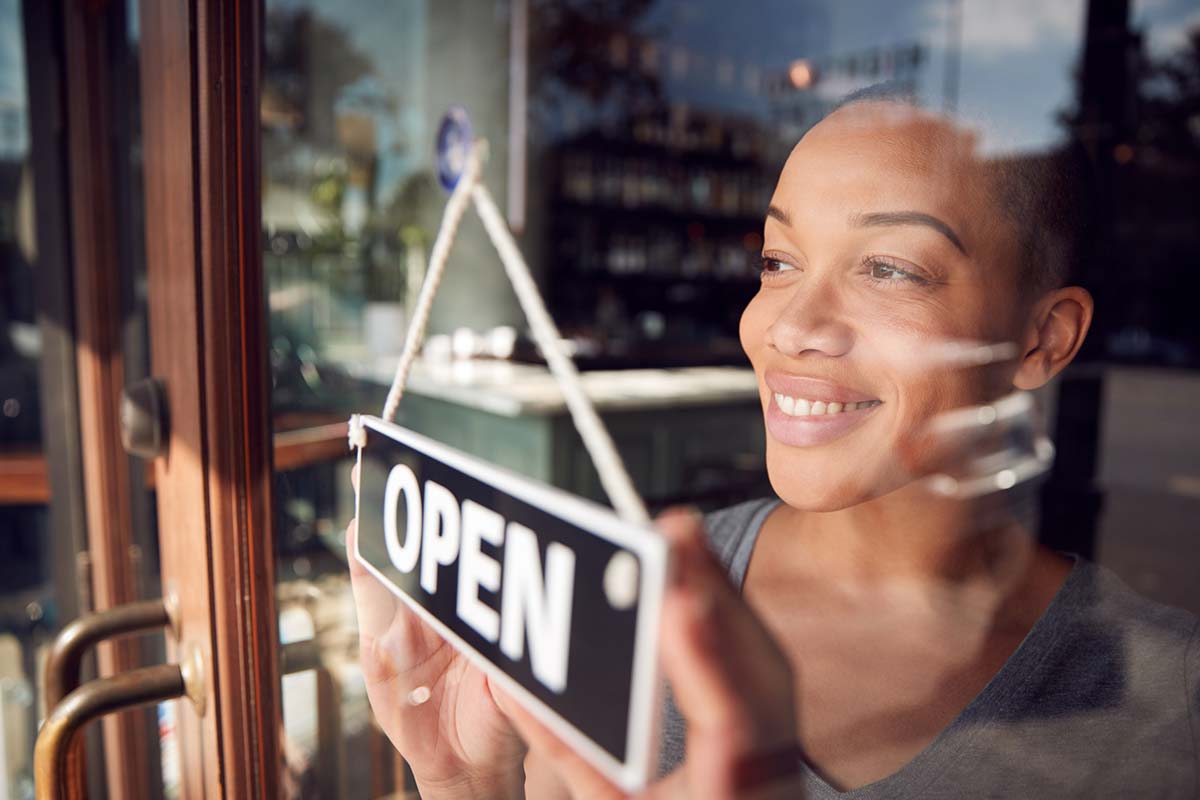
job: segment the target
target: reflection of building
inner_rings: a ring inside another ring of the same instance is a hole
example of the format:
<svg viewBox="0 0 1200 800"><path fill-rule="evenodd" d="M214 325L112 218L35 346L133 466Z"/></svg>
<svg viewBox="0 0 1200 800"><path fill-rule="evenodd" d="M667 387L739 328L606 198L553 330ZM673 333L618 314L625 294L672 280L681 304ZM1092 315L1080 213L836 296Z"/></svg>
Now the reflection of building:
<svg viewBox="0 0 1200 800"><path fill-rule="evenodd" d="M885 83L899 93L915 96L919 88L927 61L925 49L919 44L911 43L888 47L872 47L856 52L795 61L788 68L771 74L766 81L771 110L771 120L778 127L780 138L790 141L798 140L808 129L818 122L845 96L872 85Z"/></svg>
<svg viewBox="0 0 1200 800"><path fill-rule="evenodd" d="M0 160L19 160L24 158L28 151L29 145L27 125L27 110L24 104L18 104L9 99L0 101Z"/></svg>
<svg viewBox="0 0 1200 800"><path fill-rule="evenodd" d="M1185 122L1196 105L1196 80L1200 73L1200 35L1193 33L1165 67L1144 54L1142 37L1131 26L1129 2L1089 1L1077 105L1063 115L1074 148L1089 168L1083 212L1088 219L1074 280L1089 289L1096 298L1096 315L1080 361L1060 382L1057 419L1058 453L1054 476L1044 494L1043 540L1058 548L1095 556L1116 569L1140 590L1182 604L1195 604L1194 558L1179 570L1179 535L1197 517L1200 494L1189 479L1198 466L1188 441L1194 426L1195 367L1200 364L1200 325L1193 304L1200 287L1196 254L1200 249L1200 197L1195 188L1200 176L1200 151Z"/></svg>
<svg viewBox="0 0 1200 800"><path fill-rule="evenodd" d="M643 364L741 363L743 356L734 336L741 307L757 288L762 219L773 188L772 133L751 117L697 111L682 113L647 113L629 120L626 136L593 132L563 140L553 147L548 224L554 261L562 267L546 277L550 302L562 326L577 335L597 339L602 348L615 348L602 363L620 363L616 349L632 348Z"/></svg>

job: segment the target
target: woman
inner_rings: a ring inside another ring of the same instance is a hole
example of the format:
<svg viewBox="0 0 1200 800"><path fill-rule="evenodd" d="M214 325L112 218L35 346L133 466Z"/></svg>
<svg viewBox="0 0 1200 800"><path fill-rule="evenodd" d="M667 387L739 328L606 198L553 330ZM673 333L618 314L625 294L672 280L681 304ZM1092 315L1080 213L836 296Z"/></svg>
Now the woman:
<svg viewBox="0 0 1200 800"><path fill-rule="evenodd" d="M975 500L931 489L930 475L966 478L993 438L942 423L975 408L984 424L1000 396L1042 386L1073 360L1088 330L1093 303L1085 289L1062 285L1063 254L1040 189L1018 170L982 160L974 137L941 118L894 100L867 98L846 104L812 129L793 150L781 174L765 224L762 287L742 316L740 339L758 378L767 432L767 468L778 500L758 501L700 519L676 512L658 522L672 539L679 565L663 613L662 663L674 694L664 733L664 779L650 790L654 797L1196 797L1200 716L1200 648L1195 617L1144 601L1096 566L1040 548L1003 491ZM618 797L616 790L402 608L392 609L382 588L355 571L366 681L376 716L412 768L424 797L558 796ZM1000 343L984 352L1008 356L972 367L963 342ZM432 688L428 703L404 702L418 685Z"/></svg>

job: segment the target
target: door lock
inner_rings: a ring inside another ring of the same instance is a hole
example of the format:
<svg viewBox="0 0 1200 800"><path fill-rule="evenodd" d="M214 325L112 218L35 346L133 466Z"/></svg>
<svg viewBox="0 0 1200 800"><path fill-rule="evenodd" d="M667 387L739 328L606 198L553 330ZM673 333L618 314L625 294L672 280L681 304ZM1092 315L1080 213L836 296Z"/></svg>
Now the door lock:
<svg viewBox="0 0 1200 800"><path fill-rule="evenodd" d="M148 460L161 456L166 450L168 432L167 404L163 382L154 378L144 378L131 384L123 390L120 408L120 428L123 447L129 453Z"/></svg>

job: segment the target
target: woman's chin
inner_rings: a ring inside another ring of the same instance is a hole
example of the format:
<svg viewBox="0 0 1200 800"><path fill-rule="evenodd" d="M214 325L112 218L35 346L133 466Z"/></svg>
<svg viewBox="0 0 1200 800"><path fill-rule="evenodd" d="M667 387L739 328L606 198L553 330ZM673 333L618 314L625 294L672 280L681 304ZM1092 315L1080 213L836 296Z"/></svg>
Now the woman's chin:
<svg viewBox="0 0 1200 800"><path fill-rule="evenodd" d="M863 464L861 459L847 459L842 463L825 462L818 464L810 464L790 458L783 458L768 447L766 463L769 480L775 494L789 506L797 510L822 513L839 511L889 495L913 482L912 476L898 465L885 463ZM851 462L858 463L856 468L848 468Z"/></svg>
<svg viewBox="0 0 1200 800"><path fill-rule="evenodd" d="M795 510L822 513L839 511L868 500L870 496L849 481L832 481L827 478L810 481L797 480L793 474L782 477L777 476L777 471L769 468L768 473L774 493L786 504Z"/></svg>

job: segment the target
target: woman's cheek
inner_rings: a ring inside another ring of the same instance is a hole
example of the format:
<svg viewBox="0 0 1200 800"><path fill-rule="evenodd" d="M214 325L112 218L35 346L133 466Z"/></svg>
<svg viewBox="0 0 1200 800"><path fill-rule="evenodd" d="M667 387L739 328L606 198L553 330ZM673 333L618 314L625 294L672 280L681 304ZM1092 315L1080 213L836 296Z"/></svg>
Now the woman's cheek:
<svg viewBox="0 0 1200 800"><path fill-rule="evenodd" d="M983 391L979 369L967 368L948 359L947 355L966 340L949 334L945 326L921 323L903 315L876 312L860 329L861 333L856 345L858 360L865 373L874 376L890 389L893 408L892 443L895 458L903 473L911 478L921 477L943 469L953 449L934 434L932 423L942 414L964 406L978 403Z"/></svg>
<svg viewBox="0 0 1200 800"><path fill-rule="evenodd" d="M744 352L756 369L762 353L766 345L766 332L772 320L769 300L761 287L758 292L749 302L742 313L739 324L739 339Z"/></svg>

